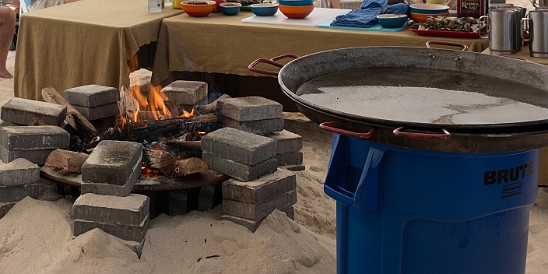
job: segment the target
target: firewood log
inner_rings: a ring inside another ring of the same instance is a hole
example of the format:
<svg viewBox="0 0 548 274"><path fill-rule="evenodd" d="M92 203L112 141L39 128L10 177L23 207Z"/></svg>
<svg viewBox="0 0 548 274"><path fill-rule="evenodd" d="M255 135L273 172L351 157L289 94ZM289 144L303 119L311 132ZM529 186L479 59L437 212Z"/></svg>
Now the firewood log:
<svg viewBox="0 0 548 274"><path fill-rule="evenodd" d="M66 122L74 129L78 132L79 136L82 140L87 141L91 139L97 135L97 131L93 124L85 117L79 112L68 102L52 87L49 87L42 89L41 94L45 102L53 103L66 106L67 110Z"/></svg>
<svg viewBox="0 0 548 274"><path fill-rule="evenodd" d="M44 166L49 167L63 173L81 173L81 167L88 157L89 155L85 153L76 152L63 149L54 149L49 155L45 162Z"/></svg>
<svg viewBox="0 0 548 274"><path fill-rule="evenodd" d="M209 168L208 166L202 159L193 157L194 158L190 158L177 161L176 166L174 172L174 176L184 176L208 170Z"/></svg>
<svg viewBox="0 0 548 274"><path fill-rule="evenodd" d="M196 106L196 110L201 114L211 113L216 111L217 101L223 99L227 98L231 98L231 96L227 94L222 94L222 95L212 102L208 104L204 105L200 105Z"/></svg>
<svg viewBox="0 0 548 274"><path fill-rule="evenodd" d="M149 150L144 150L143 161L147 163L152 168L157 170L164 175L168 176L172 176L176 167L176 160L175 156L168 152L163 150L155 149L147 149Z"/></svg>

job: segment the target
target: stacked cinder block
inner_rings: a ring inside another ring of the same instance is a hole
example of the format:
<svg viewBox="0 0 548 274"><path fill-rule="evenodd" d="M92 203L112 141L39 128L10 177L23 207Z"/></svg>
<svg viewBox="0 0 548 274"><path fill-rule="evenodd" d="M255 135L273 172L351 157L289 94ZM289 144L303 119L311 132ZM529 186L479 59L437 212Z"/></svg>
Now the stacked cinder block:
<svg viewBox="0 0 548 274"><path fill-rule="evenodd" d="M275 171L277 167L276 150L276 142L270 138L232 128L221 128L202 137L201 145L202 153L202 159L208 164L210 168L237 179L244 181L249 181Z"/></svg>
<svg viewBox="0 0 548 274"><path fill-rule="evenodd" d="M220 120L223 127L230 127L257 134L265 134L283 130L284 123L283 114L283 107L280 103L258 96L250 96L248 97L240 97L223 99L218 101L217 106L219 120Z"/></svg>
<svg viewBox="0 0 548 274"><path fill-rule="evenodd" d="M208 91L208 87L207 83L199 81L193 81L177 80L164 87L162 91L175 106L187 108L192 108L197 103L207 97Z"/></svg>
<svg viewBox="0 0 548 274"><path fill-rule="evenodd" d="M303 164L302 141L302 137L299 135L289 131L283 130L284 131L275 132L264 136L271 138L276 141L277 145L276 144L277 149L276 154L279 166L285 166L292 170L303 170L304 168Z"/></svg>
<svg viewBox="0 0 548 274"><path fill-rule="evenodd" d="M149 212L149 197L130 193L139 178L142 161L142 145L138 143L122 141L103 140L99 143L82 166L82 176L81 195L76 201L73 208L75 214L74 235L77 236L90 230L97 228L125 240L142 243L148 228Z"/></svg>
<svg viewBox="0 0 548 274"><path fill-rule="evenodd" d="M61 125L66 118L67 108L61 105L38 101L25 99L14 97L4 104L1 109L1 116L3 121L21 125L29 125L32 123L36 123L48 125Z"/></svg>
<svg viewBox="0 0 548 274"><path fill-rule="evenodd" d="M227 180L223 184L223 213L225 213L221 218L226 219L245 226L253 232L262 220L266 216L276 209L285 212L289 217L293 219L294 215L293 205L297 202L296 185L296 176L291 171L283 169L278 169L273 173L252 181L244 182L234 179Z"/></svg>
<svg viewBox="0 0 548 274"><path fill-rule="evenodd" d="M86 118L91 121L97 120L105 118L116 117L119 112L117 103L120 99L120 93L118 89L110 87L95 85L87 85L64 90L64 98L77 110Z"/></svg>
<svg viewBox="0 0 548 274"><path fill-rule="evenodd" d="M36 164L40 165L44 164L49 154L54 150L58 148L68 148L70 144L70 136L68 132L57 126L45 125L47 126L5 126L0 128L0 159L5 162L10 162L18 158L24 158Z"/></svg>
<svg viewBox="0 0 548 274"><path fill-rule="evenodd" d="M25 159L20 158L8 163L0 162L0 219L13 207L13 205L27 196L34 198L37 198L39 194L39 188L38 183L40 179L40 171L39 166Z"/></svg>
<svg viewBox="0 0 548 274"><path fill-rule="evenodd" d="M152 73L152 71L145 69L141 69L134 71L129 75L130 83L130 87L129 85L130 90L138 89L141 93L148 93L149 91L149 85L151 81Z"/></svg>

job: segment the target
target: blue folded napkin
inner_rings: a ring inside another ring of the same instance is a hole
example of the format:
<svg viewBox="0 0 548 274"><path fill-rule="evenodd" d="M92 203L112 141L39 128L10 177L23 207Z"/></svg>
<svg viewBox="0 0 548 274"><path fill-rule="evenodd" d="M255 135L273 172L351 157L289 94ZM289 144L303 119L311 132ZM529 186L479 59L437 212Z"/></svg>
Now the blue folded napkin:
<svg viewBox="0 0 548 274"><path fill-rule="evenodd" d="M377 20L376 16L380 14L407 14L409 4L400 3L392 5L388 5L386 0L364 0L361 5L359 9L353 10L346 14L337 16L334 21L329 25L334 26L360 27L365 28L370 27L376 24Z"/></svg>

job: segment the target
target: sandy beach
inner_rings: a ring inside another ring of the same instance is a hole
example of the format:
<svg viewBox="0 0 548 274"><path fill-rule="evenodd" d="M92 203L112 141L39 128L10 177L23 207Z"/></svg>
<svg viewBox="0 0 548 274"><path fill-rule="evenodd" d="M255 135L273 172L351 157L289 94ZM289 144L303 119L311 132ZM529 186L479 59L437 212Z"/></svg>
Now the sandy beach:
<svg viewBox="0 0 548 274"><path fill-rule="evenodd" d="M182 216L161 215L151 220L140 258L119 239L97 229L73 238L72 230L74 218L71 211L74 200L71 196L64 198L55 192L55 187L50 184L41 184L41 194L38 200L27 198L17 203L0 221L0 273L336 273L336 224L335 201L323 193L323 184L331 151L331 136L301 114L285 112L285 129L302 136L305 171L297 171L297 202L295 206L295 220L290 220L283 212L275 211L265 218L254 234L244 227L219 218L222 213L220 205L209 212L192 211ZM542 274L548 272L548 191L539 188L537 201L531 208L527 265L526 274ZM0 79L0 106L13 96L13 80ZM10 52L8 59L8 69L13 72L15 52Z"/></svg>

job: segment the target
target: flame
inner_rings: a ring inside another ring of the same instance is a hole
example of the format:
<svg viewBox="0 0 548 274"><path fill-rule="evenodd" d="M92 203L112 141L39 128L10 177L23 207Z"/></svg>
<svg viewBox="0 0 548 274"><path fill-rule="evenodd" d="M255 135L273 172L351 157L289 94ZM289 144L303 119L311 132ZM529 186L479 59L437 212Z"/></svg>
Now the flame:
<svg viewBox="0 0 548 274"><path fill-rule="evenodd" d="M160 177L160 176L159 172L153 169L143 166L141 168L141 174L142 176L151 178L152 177Z"/></svg>

